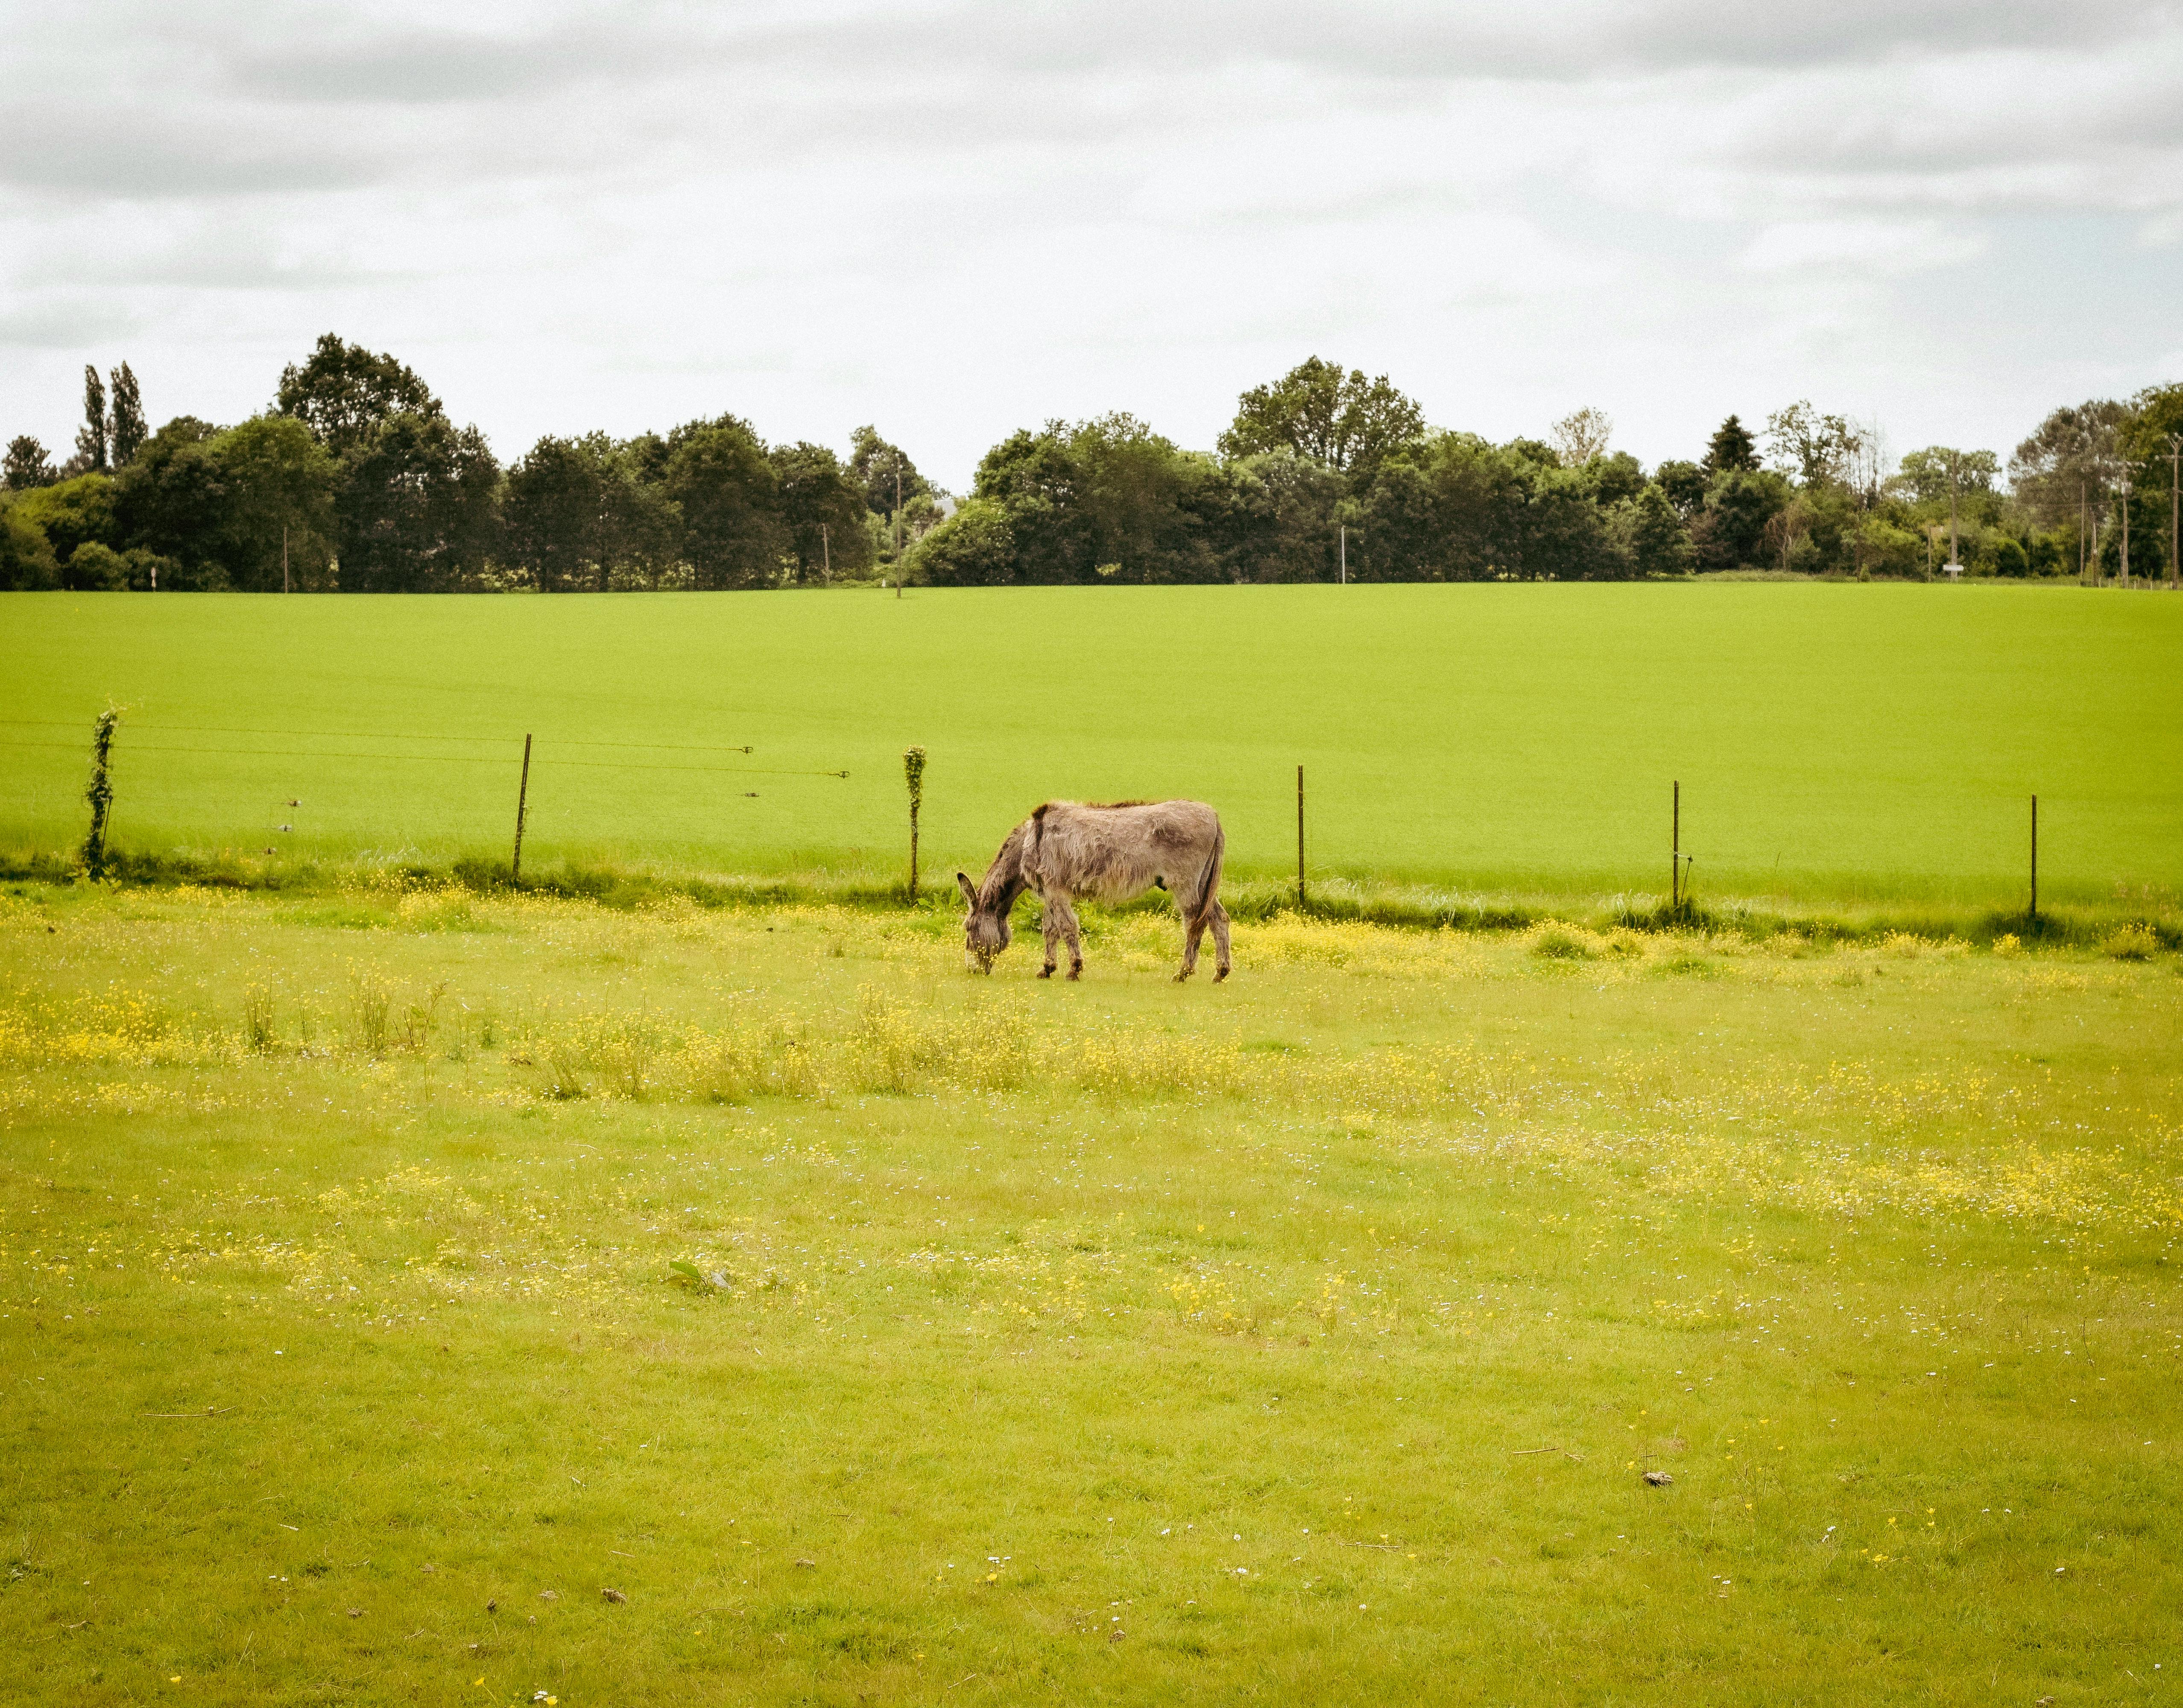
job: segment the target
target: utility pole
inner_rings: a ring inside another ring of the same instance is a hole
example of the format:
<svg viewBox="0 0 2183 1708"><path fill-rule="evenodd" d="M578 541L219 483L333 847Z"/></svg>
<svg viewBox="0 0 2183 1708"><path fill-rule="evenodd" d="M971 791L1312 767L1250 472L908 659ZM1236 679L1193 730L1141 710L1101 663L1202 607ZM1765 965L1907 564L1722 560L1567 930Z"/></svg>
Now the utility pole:
<svg viewBox="0 0 2183 1708"><path fill-rule="evenodd" d="M2130 584L2129 554L2129 526L2130 514L2129 500L2131 494L2131 486L2126 469L2120 481L2122 531L2120 545L2120 585L2125 591Z"/></svg>
<svg viewBox="0 0 2183 1708"><path fill-rule="evenodd" d="M1951 480L1949 530L1951 543L1949 567L1960 574L1958 539L1958 507L1959 453L1952 450L1948 453Z"/></svg>
<svg viewBox="0 0 2183 1708"><path fill-rule="evenodd" d="M1347 580L1346 557L1346 524L1339 529L1340 577L1341 585L1346 585Z"/></svg>
<svg viewBox="0 0 2183 1708"><path fill-rule="evenodd" d="M2080 479L2080 583L2084 585L2086 575L2086 498L2085 484Z"/></svg>
<svg viewBox="0 0 2183 1708"><path fill-rule="evenodd" d="M827 524L821 523L822 540L822 578L830 581L830 551Z"/></svg>
<svg viewBox="0 0 2183 1708"><path fill-rule="evenodd" d="M2176 591L2183 583L2183 557L2179 557L2179 521L2183 519L2183 501L2179 501L2177 480L2180 463L2183 463L2183 434L2172 433L2168 435L2171 451L2171 530L2169 581L2170 591Z"/></svg>
<svg viewBox="0 0 2183 1708"><path fill-rule="evenodd" d="M284 524L282 533L283 594L292 591L291 579L288 541L288 527Z"/></svg>
<svg viewBox="0 0 2183 1708"><path fill-rule="evenodd" d="M903 576L902 563L902 480L900 458L897 454L895 469L896 504L894 511L895 557L894 567L897 597L902 598Z"/></svg>

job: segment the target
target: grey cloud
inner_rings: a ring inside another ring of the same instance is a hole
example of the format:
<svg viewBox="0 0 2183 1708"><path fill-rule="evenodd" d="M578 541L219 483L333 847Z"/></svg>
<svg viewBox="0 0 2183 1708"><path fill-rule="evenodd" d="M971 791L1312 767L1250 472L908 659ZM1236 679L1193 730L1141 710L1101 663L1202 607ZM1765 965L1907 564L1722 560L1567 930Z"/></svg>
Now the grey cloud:
<svg viewBox="0 0 2183 1708"><path fill-rule="evenodd" d="M529 36L497 36L479 32L407 30L385 36L358 36L342 42L317 42L242 53L230 68L234 84L253 94L293 102L408 105L442 105L541 94L577 85L664 75L686 66L695 43L678 34L584 26Z"/></svg>
<svg viewBox="0 0 2183 1708"><path fill-rule="evenodd" d="M33 349L78 349L136 332L144 323L141 315L107 298L77 296L19 302L0 309L0 347Z"/></svg>
<svg viewBox="0 0 2183 1708"><path fill-rule="evenodd" d="M2087 0L2064 8L2041 0L1869 0L1790 9L1679 0L1636 5L1597 0L1517 10L1375 0L1349 5L1113 0L1027 8L1009 0L966 0L936 8L874 7L812 24L639 5L539 29L375 25L358 16L267 46L263 25L242 36L210 25L198 46L225 64L228 85L257 96L292 103L431 105L503 101L600 83L632 83L735 71L853 75L884 90L892 78L1002 76L1049 84L1117 73L1165 79L1269 66L1326 80L1361 79L1405 84L1495 78L1571 80L1724 69L1782 69L2027 47L2065 51L2172 33L2182 15L2169 0ZM187 36L193 26L168 19L167 30Z"/></svg>
<svg viewBox="0 0 2183 1708"><path fill-rule="evenodd" d="M0 183L22 189L153 200L206 194L324 191L351 188L378 181L388 170L383 151L359 143L335 144L297 135L293 127L189 109L87 114L81 105L17 105L0 114Z"/></svg>

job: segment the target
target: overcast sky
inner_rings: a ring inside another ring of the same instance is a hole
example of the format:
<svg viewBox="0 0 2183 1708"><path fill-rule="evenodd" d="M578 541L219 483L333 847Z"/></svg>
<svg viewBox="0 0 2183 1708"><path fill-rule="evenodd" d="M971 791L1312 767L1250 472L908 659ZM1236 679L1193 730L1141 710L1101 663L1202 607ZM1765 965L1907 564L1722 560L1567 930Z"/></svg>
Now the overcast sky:
<svg viewBox="0 0 2183 1708"><path fill-rule="evenodd" d="M1940 441L2008 450L2054 404L2183 379L2183 6L2109 0L1852 0L1791 8L1708 0L1482 6L1269 0L538 6L0 1L0 437L31 430L64 453L78 421L82 364L131 362L154 423L183 412L226 423L266 407L280 371L327 330L402 357L511 460L542 432L635 431L732 409L768 436L835 445L871 420L944 485L964 488L982 450L1014 427L1125 408L1186 445L1210 447L1241 391L1314 353L1394 379L1436 424L1507 438L1596 404L1646 462L1694 453L1727 411L1754 422L1792 399L1881 422L1896 452Z"/></svg>

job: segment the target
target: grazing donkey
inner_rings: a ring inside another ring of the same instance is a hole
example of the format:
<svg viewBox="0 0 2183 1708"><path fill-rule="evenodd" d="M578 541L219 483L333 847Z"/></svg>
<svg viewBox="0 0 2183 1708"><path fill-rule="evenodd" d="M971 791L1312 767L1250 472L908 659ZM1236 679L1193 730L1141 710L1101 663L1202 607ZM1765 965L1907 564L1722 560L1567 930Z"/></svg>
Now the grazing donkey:
<svg viewBox="0 0 2183 1708"><path fill-rule="evenodd" d="M1083 951L1073 901L1091 896L1113 905L1131 900L1158 885L1174 896L1186 932L1178 983L1195 971L1201 938L1209 925L1216 951L1216 983L1231 972L1228 917L1216 897L1225 840L1217 813L1203 802L1177 800L1160 803L1047 801L1008 834L979 887L959 870L956 878L970 909L964 921L969 966L990 974L992 960L1012 940L1008 917L1015 900L1027 889L1042 900L1045 962L1039 977L1053 974L1057 940L1066 938L1070 955L1069 979L1081 976Z"/></svg>

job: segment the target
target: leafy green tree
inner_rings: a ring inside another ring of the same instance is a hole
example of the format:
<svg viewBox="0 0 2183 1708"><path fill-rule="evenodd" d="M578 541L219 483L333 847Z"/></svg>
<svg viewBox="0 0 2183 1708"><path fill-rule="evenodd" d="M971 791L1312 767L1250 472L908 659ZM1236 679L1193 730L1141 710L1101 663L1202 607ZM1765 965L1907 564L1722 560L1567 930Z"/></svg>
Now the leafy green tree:
<svg viewBox="0 0 2183 1708"><path fill-rule="evenodd" d="M850 476L830 449L806 441L770 450L781 520L786 534L786 546L798 581L819 581L828 574L854 576L869 568L872 563L871 537L862 519L868 512L868 495ZM928 492L915 495L930 503Z"/></svg>
<svg viewBox="0 0 2183 1708"><path fill-rule="evenodd" d="M643 479L644 463L638 446L594 433L578 440L544 437L508 472L504 495L505 543L510 561L529 571L542 591L599 591L658 586L673 579L679 552L680 513L659 485Z"/></svg>
<svg viewBox="0 0 2183 1708"><path fill-rule="evenodd" d="M1931 446L1908 452L1902 459L1897 474L1888 485L1914 504L1946 507L1952 493L1960 502L1994 495L2000 466L1995 453L1986 451L1958 451L1941 446Z"/></svg>
<svg viewBox="0 0 2183 1708"><path fill-rule="evenodd" d="M113 371L109 417L112 462L116 468L127 464L148 436L148 429L142 408L138 383L129 364L125 361Z"/></svg>
<svg viewBox="0 0 2183 1708"><path fill-rule="evenodd" d="M1360 491L1385 457L1425 430L1419 407L1383 376L1368 379L1360 369L1347 372L1314 355L1273 383L1241 393L1234 421L1219 441L1223 458L1243 458L1285 448L1349 474Z"/></svg>
<svg viewBox="0 0 2183 1708"><path fill-rule="evenodd" d="M49 589L58 584L58 567L50 543L36 524L17 514L14 502L0 502L0 591Z"/></svg>
<svg viewBox="0 0 2183 1708"><path fill-rule="evenodd" d="M1841 416L1819 413L1807 401L1800 401L1769 415L1765 435L1774 467L1808 487L1852 485L1864 435L1860 429Z"/></svg>
<svg viewBox="0 0 2183 1708"><path fill-rule="evenodd" d="M108 547L119 542L115 480L103 473L88 473L26 491L14 501L15 513L40 526L53 546L57 561L65 565L81 545L94 541Z"/></svg>
<svg viewBox="0 0 2183 1708"><path fill-rule="evenodd" d="M1788 507L1791 495L1786 480L1776 472L1733 467L1714 476L1709 483L1704 507L1691 524L1695 567L1700 570L1716 571L1765 563L1769 555L1766 533L1770 522Z"/></svg>
<svg viewBox="0 0 2183 1708"><path fill-rule="evenodd" d="M1230 554L1230 578L1274 584L1335 580L1339 574L1338 538L1352 483L1330 466L1283 447L1230 461L1228 469L1254 483L1264 496L1255 526ZM1377 558L1359 518L1351 518L1350 572L1353 579L1376 579ZM1254 496L1246 485L1241 495L1247 504Z"/></svg>
<svg viewBox="0 0 2183 1708"><path fill-rule="evenodd" d="M147 550L175 565L172 574L162 572L162 590L214 590L229 585L220 541L228 501L225 474L210 447L220 430L199 419L186 416L172 419L141 446L136 456L114 477L117 529L124 546Z"/></svg>
<svg viewBox="0 0 2183 1708"><path fill-rule="evenodd" d="M106 393L104 383L95 366L86 364L84 404L86 419L76 435L75 453L66 473L105 472L108 467L108 445Z"/></svg>
<svg viewBox="0 0 2183 1708"><path fill-rule="evenodd" d="M1005 507L1016 568L1013 580L1031 585L1095 580L1097 559L1088 508L1083 501L1087 483L1065 424L1055 421L1036 432L1020 429L989 450L978 464L973 495Z"/></svg>
<svg viewBox="0 0 2183 1708"><path fill-rule="evenodd" d="M396 412L379 420L342 455L342 481L334 502L339 584L343 591L376 592L454 591L475 584L497 544L499 469L482 435L474 427L455 430L442 414Z"/></svg>
<svg viewBox="0 0 2183 1708"><path fill-rule="evenodd" d="M269 413L253 418L220 434L206 446L221 489L220 557L231 584L244 591L280 591L286 584L307 591L331 585L336 491L341 474L334 459L302 421L288 415Z"/></svg>
<svg viewBox="0 0 2183 1708"><path fill-rule="evenodd" d="M4 464L0 464L0 489L19 491L48 485L58 478L43 444L36 437L26 435L15 436L7 445Z"/></svg>
<svg viewBox="0 0 2183 1708"><path fill-rule="evenodd" d="M757 435L740 422L702 426L675 445L665 468L665 495L680 507L682 521L682 552L700 589L727 589L778 585L790 538L780 515L778 477Z"/></svg>
<svg viewBox="0 0 2183 1708"><path fill-rule="evenodd" d="M1654 481L1686 524L1703 506L1708 479L1707 473L1697 464L1686 461L1673 460L1662 463L1654 472Z"/></svg>
<svg viewBox="0 0 2183 1708"><path fill-rule="evenodd" d="M860 492L866 506L874 515L889 516L911 499L932 491L906 453L880 436L874 425L867 424L856 429L851 439L852 455L847 468L847 479Z"/></svg>
<svg viewBox="0 0 2183 1708"><path fill-rule="evenodd" d="M1757 472L1760 466L1753 435L1741 424L1738 416L1731 413L1713 435L1701 468L1708 482L1721 474L1736 470Z"/></svg>
<svg viewBox="0 0 2183 1708"><path fill-rule="evenodd" d="M1635 497L1647 484L1640 462L1628 452L1600 455L1576 466L1585 474L1587 488L1596 502L1604 508Z"/></svg>
<svg viewBox="0 0 2183 1708"><path fill-rule="evenodd" d="M1069 435L1069 450L1081 476L1079 491L1091 536L1095 574L1099 565L1114 565L1122 579L1147 583L1167 583L1208 579L1199 560L1189 514L1182 502L1197 472L1174 444L1130 413L1118 412L1077 424Z"/></svg>
<svg viewBox="0 0 2183 1708"><path fill-rule="evenodd" d="M1692 561L1692 545L1687 524L1661 485L1655 481L1617 506L1611 526L1634 574L1641 577L1679 577L1687 574Z"/></svg>
<svg viewBox="0 0 2183 1708"><path fill-rule="evenodd" d="M2032 435L2019 444L2010 461L2009 476L2015 494L2046 526L2075 524L2086 504L2097 510L2119 482L2124 464L2123 436L2133 419L2130 405L2118 401L2096 399L2051 412Z"/></svg>
<svg viewBox="0 0 2183 1708"><path fill-rule="evenodd" d="M997 499L973 496L919 541L908 558L909 573L918 580L938 586L978 586L1008 585L1016 580L1017 554L1010 506Z"/></svg>
<svg viewBox="0 0 2183 1708"><path fill-rule="evenodd" d="M325 447L339 458L362 452L379 425L397 413L430 419L445 417L442 406L419 376L391 355L373 352L329 332L319 338L311 355L302 363L284 367L275 396L275 412L300 419Z"/></svg>

